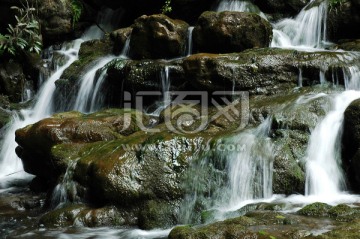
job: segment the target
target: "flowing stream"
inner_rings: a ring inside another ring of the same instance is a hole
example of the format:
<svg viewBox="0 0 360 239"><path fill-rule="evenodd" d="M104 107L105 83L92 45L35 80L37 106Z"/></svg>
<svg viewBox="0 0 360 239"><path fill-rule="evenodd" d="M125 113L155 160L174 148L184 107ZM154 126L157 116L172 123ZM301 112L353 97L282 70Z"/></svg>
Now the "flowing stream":
<svg viewBox="0 0 360 239"><path fill-rule="evenodd" d="M345 91L331 95L322 93L313 97L328 96L332 98L331 108L312 131L304 160L306 169L306 195L296 195L285 198L281 196L273 196L272 191L273 146L269 137L269 132L272 122L270 116L256 128L242 132L231 138L221 142L229 146L233 145L233 150L215 152L213 157L220 162L224 162L223 168L227 175L218 174L218 179L214 178L212 196L208 202L204 203L207 209L221 212L217 219L225 217L226 212L237 210L247 204L260 201L283 201L298 204L304 204L316 201L321 201L329 203L359 201L358 197L346 193L346 185L343 173L341 169L340 142L342 132L343 114L347 106L354 100L360 98L360 69L354 65L344 69ZM44 82L35 99L35 105L14 115L12 123L8 125L0 153L0 180L2 188L6 187L6 182L11 178L6 175L18 172L15 176L24 177L21 163L15 155L16 144L14 138L16 129L26 126L54 113L53 95L55 90L55 81L59 79L64 71L77 59L81 43L88 40L102 38L103 32L97 27L92 25L81 38L66 44L57 53L62 55L65 60L57 64L53 72ZM282 20L274 24L274 37L270 47L293 48L307 50L323 50L327 46L326 33L326 20L328 8L328 2L324 1L312 8L313 0L294 18ZM92 112L98 110L101 106L101 86L106 76L104 66L112 60L118 58L128 58L130 37L129 37L122 52L121 56L107 56L99 59L83 73L78 93L71 109L83 112ZM104 228L92 229L84 228L79 230L79 236L67 231L42 231L32 232L25 236L48 236L66 238L61 236L65 234L73 238L82 238L86 237L97 238L103 237L112 238L166 238L171 229L162 230L144 231L136 229L114 229ZM71 182L75 164L70 164L62 182L57 185L53 193L53 207L66 202L69 195L76 188ZM219 11L225 10L254 12L265 18L267 18L258 8L248 1L221 1L217 9ZM169 68L166 66L161 74L162 99L157 108L152 114L157 115L171 103ZM184 223L192 222L191 215L199 196L196 185L189 186L193 194L187 196L181 217ZM111 29L113 18L107 9L100 17L99 21L103 23L104 28ZM196 180L200 180L201 169L209 162L204 159L198 167L193 169L198 173L192 178L194 185ZM323 84L327 83L326 74L326 69L319 72L319 81ZM189 38L187 55L192 54L191 35L193 28L189 28ZM303 70L299 68L298 86L303 87ZM332 80L334 84L338 78L334 76ZM203 177L210 177L205 171Z"/></svg>

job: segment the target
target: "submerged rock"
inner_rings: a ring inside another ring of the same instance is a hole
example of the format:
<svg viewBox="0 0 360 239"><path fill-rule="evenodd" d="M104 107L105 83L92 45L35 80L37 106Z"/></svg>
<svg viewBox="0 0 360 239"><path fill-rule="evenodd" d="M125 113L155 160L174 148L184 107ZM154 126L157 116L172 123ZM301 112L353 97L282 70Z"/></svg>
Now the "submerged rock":
<svg viewBox="0 0 360 239"><path fill-rule="evenodd" d="M221 53L238 52L251 48L259 48L268 47L272 38L272 28L270 23L256 14L243 12L204 12L199 18L193 32L193 37L195 46L198 52Z"/></svg>
<svg viewBox="0 0 360 239"><path fill-rule="evenodd" d="M173 58L182 56L185 54L187 39L187 33L189 25L184 21L172 19L164 15L153 15L149 16L142 16L134 21L130 44L131 54L135 59L150 59Z"/></svg>

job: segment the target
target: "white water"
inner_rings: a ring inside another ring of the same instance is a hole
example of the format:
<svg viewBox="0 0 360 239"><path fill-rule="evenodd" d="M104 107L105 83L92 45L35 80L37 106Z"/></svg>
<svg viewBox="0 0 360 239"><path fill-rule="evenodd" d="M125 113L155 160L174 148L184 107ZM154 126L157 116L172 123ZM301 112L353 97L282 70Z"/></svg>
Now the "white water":
<svg viewBox="0 0 360 239"><path fill-rule="evenodd" d="M192 54L193 48L193 44L192 35L194 28L195 27L191 26L188 29L188 38L187 51L186 56L190 56Z"/></svg>
<svg viewBox="0 0 360 239"><path fill-rule="evenodd" d="M225 143L228 149L235 149L232 151L218 152L226 159L228 179L229 179L228 186L223 192L224 198L221 200L223 204L219 207L224 207L228 210L233 210L238 208L244 201L262 198L270 198L272 195L272 177L273 155L273 147L269 137L268 136L272 121L268 118L260 125L255 129L241 133Z"/></svg>
<svg viewBox="0 0 360 239"><path fill-rule="evenodd" d="M81 84L74 104L73 109L82 112L90 112L91 110L95 110L99 109L99 105L95 105L96 101L95 100L102 83L103 83L106 73L104 69L97 78L97 73L99 69L103 68L106 64L115 59L116 59L116 56L108 56L98 60L96 64L91 68L86 70L86 73L82 76L80 80ZM95 84L95 89L94 87Z"/></svg>
<svg viewBox="0 0 360 239"><path fill-rule="evenodd" d="M161 73L161 81L162 101L156 103L157 107L152 113L149 113L149 115L152 115L158 117L162 111L170 105L172 100L171 97L170 86L171 88L171 82L169 74L170 70L169 66L165 66L163 71Z"/></svg>
<svg viewBox="0 0 360 239"><path fill-rule="evenodd" d="M11 123L8 125L4 134L4 138L0 152L0 181L7 181L9 177L7 175L19 172L15 176L24 177L22 163L16 155L15 150L17 144L15 141L15 132L16 130L25 126L36 122L50 115L54 112L54 107L53 96L55 89L55 81L59 79L63 73L74 61L78 59L78 53L82 42L88 40L101 38L104 34L103 30L95 26L93 26L85 32L81 38L65 44L62 47L57 53L64 57L61 58L62 62L56 62L54 71L50 75L48 79L43 83L35 98L35 104L31 107L21 111L19 115L15 114ZM100 15L99 24L103 29L109 29L110 24L105 21L117 20L119 16L113 17L112 13L117 13L113 11L105 9Z"/></svg>
<svg viewBox="0 0 360 239"><path fill-rule="evenodd" d="M313 1L308 4L294 19L285 19L273 25L274 28L273 33L273 39L270 47L291 48L297 48L306 50L315 48L322 49L326 44L326 23L328 7L328 2L325 0L317 6L308 9L309 5L311 5Z"/></svg>
<svg viewBox="0 0 360 239"><path fill-rule="evenodd" d="M354 100L360 98L359 84L360 78L360 70L356 67L351 67L347 79L345 78L346 85L346 90L333 98L333 108L327 114L323 120L316 126L311 135L306 157L306 195L324 196L324 198L337 195L343 193L346 188L344 175L341 169L341 138L344 112L348 105Z"/></svg>
<svg viewBox="0 0 360 239"><path fill-rule="evenodd" d="M258 7L249 1L231 0L222 0L219 4L216 10L217 11L219 12L224 11L229 11L248 12L255 13L259 15L265 19L267 19L264 13L261 12Z"/></svg>
<svg viewBox="0 0 360 239"><path fill-rule="evenodd" d="M73 176L75 168L76 168L77 160L75 160L70 162L64 175L63 178L62 182L58 184L57 185L54 189L51 198L51 206L52 208L56 208L60 207L65 204L71 199L72 202L76 201L77 193L76 183L73 180Z"/></svg>

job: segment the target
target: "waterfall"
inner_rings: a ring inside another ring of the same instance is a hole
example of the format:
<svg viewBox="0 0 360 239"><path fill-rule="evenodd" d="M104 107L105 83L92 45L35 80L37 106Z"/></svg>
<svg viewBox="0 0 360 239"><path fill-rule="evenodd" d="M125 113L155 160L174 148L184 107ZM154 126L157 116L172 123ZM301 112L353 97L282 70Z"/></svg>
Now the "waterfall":
<svg viewBox="0 0 360 239"><path fill-rule="evenodd" d="M104 71L99 73L101 74L97 74L98 70L102 69L106 64L115 59L115 56L107 56L97 61L97 63L92 67L86 70L84 76L81 77L80 82L80 88L77 95L73 109L82 112L90 112L91 110L95 110L101 108L95 105L95 99L93 102L93 98L97 95L106 74L106 69L102 70ZM94 84L96 85L94 89Z"/></svg>
<svg viewBox="0 0 360 239"><path fill-rule="evenodd" d="M234 137L228 142L226 142L227 151L221 153L222 157L226 158L228 177L228 184L226 189L224 192L222 200L228 208L238 209L243 201L262 198L268 198L272 196L272 176L273 154L273 148L268 136L272 121L269 117L260 125L256 129L241 133Z"/></svg>
<svg viewBox="0 0 360 239"><path fill-rule="evenodd" d="M156 103L157 107L150 115L156 116L158 117L162 111L170 105L172 100L171 99L171 94L170 89L171 83L169 73L170 71L169 66L165 66L163 71L161 73L161 87L162 97L162 101Z"/></svg>
<svg viewBox="0 0 360 239"><path fill-rule="evenodd" d="M328 4L327 0L324 1L316 5L315 0L312 0L308 5L304 7L298 15L293 19L285 19L273 25L274 28L273 33L273 39L270 47L275 47L290 48L299 47L304 49L315 48L323 48L325 44L326 40L326 22L327 18Z"/></svg>
<svg viewBox="0 0 360 239"><path fill-rule="evenodd" d="M360 78L360 69L357 67L349 67L349 73L345 76L346 91L343 92L335 96L333 100L333 108L327 114L323 120L316 126L311 135L306 156L306 195L324 196L325 197L330 195L334 196L339 194L346 189L345 181L343 173L341 169L341 140L343 120L344 118L343 114L349 104L354 100L360 98L359 84Z"/></svg>
<svg viewBox="0 0 360 239"><path fill-rule="evenodd" d="M193 46L192 35L194 28L195 27L191 26L188 29L188 40L186 56L190 56L192 53Z"/></svg>
<svg viewBox="0 0 360 239"><path fill-rule="evenodd" d="M268 137L272 120L268 118L256 128L247 130L229 138L219 140L210 148L209 141L205 150L205 156L198 161L194 162L186 177L184 186L188 192L180 211L180 220L184 223L192 223L196 222L197 212L200 203L203 210L216 211L214 215L217 219L224 219L227 213L234 211L249 203L252 203L258 199L264 200L270 198L272 193L273 148L270 138ZM208 155L206 154L211 151L215 153Z"/></svg>
<svg viewBox="0 0 360 239"><path fill-rule="evenodd" d="M130 53L130 49L131 33L126 40L124 46L120 55L124 57L124 58L128 58Z"/></svg>
<svg viewBox="0 0 360 239"><path fill-rule="evenodd" d="M302 69L300 66L299 71L298 82L298 86L300 87L303 87L303 76Z"/></svg>
<svg viewBox="0 0 360 239"><path fill-rule="evenodd" d="M68 166L64 175L61 183L57 184L53 191L51 198L51 202L50 203L52 208L60 207L64 204L66 204L69 200L70 197L72 199L69 201L76 201L76 197L77 193L76 184L73 180L73 176L75 168L76 168L77 160L76 160L69 162Z"/></svg>
<svg viewBox="0 0 360 239"><path fill-rule="evenodd" d="M262 18L267 19L264 13L261 12L258 7L249 1L231 0L222 0L219 4L216 10L217 11L219 12L224 11L229 11L248 12L255 13L262 17Z"/></svg>
<svg viewBox="0 0 360 239"><path fill-rule="evenodd" d="M92 26L85 32L81 38L62 45L61 49L56 51L60 55L62 56L61 61L54 63L54 70L44 82L41 87L35 98L35 104L29 108L20 111L19 115L15 114L11 123L7 126L2 146L0 152L0 181L7 180L7 175L15 173L20 171L23 172L22 165L15 153L15 149L18 145L15 141L15 132L16 130L25 126L36 122L54 113L54 108L53 95L55 91L55 81L59 79L63 73L72 63L78 59L78 54L81 43L88 40L101 38L105 32L97 26ZM105 9L100 14L98 21L100 26L104 29L108 29L112 24L110 22L118 19L117 11ZM51 66L51 63L46 65ZM46 55L51 55L50 53ZM41 80L42 75L40 75Z"/></svg>

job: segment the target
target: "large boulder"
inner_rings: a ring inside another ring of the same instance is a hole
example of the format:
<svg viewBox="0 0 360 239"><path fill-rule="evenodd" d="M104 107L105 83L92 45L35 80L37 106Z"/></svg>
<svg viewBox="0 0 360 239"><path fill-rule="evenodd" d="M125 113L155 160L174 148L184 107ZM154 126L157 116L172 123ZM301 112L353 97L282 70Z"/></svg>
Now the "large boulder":
<svg viewBox="0 0 360 239"><path fill-rule="evenodd" d="M152 15L150 16L143 16L135 20L131 36L130 44L131 54L134 58L141 59L175 58L184 55L186 49L187 37L187 33L189 25L184 21L172 19L164 15Z"/></svg>
<svg viewBox="0 0 360 239"><path fill-rule="evenodd" d="M62 41L71 35L73 31L72 24L72 20L73 14L71 6L71 2L68 0L44 0L39 4L38 9L44 43L49 44L56 42Z"/></svg>
<svg viewBox="0 0 360 239"><path fill-rule="evenodd" d="M200 52L220 53L239 52L251 48L257 48L268 47L272 38L272 27L270 23L256 14L241 12L219 12L221 13L207 11L203 13L199 18L193 32L193 38L196 49Z"/></svg>
<svg viewBox="0 0 360 239"><path fill-rule="evenodd" d="M349 105L345 111L344 116L344 127L342 139L342 158L343 166L346 172L347 177L352 189L357 192L360 192L360 174L358 173L360 169L360 120L360 99L354 101Z"/></svg>
<svg viewBox="0 0 360 239"><path fill-rule="evenodd" d="M136 118L143 118L142 114L136 111L116 110L105 110L100 112L88 115L84 115L78 112L72 112L56 114L51 118L44 119L34 124L16 131L16 140L19 145L16 150L18 156L22 159L25 171L49 180L56 179L57 175L66 169L68 162L68 158L63 158L58 155L59 151L54 148L57 144L75 144L76 147L69 152L75 153L81 148L79 144L92 142L113 140L121 138L125 135L131 134L139 130L136 124Z"/></svg>

